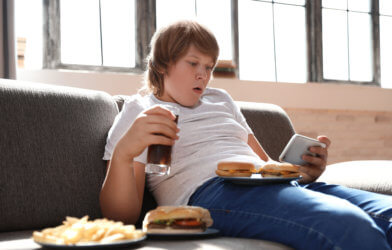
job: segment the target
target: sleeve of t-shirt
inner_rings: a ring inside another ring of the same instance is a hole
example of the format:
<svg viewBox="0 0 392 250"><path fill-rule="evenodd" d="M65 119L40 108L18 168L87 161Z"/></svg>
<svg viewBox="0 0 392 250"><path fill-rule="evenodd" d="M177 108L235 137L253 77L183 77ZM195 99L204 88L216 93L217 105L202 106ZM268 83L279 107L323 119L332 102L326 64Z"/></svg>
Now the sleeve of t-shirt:
<svg viewBox="0 0 392 250"><path fill-rule="evenodd" d="M113 152L116 145L123 135L130 127L133 123L138 115L144 110L140 97L133 96L125 102L122 111L116 116L113 124L108 133L108 135L104 153L103 160L110 160Z"/></svg>
<svg viewBox="0 0 392 250"><path fill-rule="evenodd" d="M246 119L241 111L240 107L238 106L232 98L225 90L221 90L225 96L226 100L232 111L235 119L238 122L247 130L248 134L253 134L253 132L246 120Z"/></svg>

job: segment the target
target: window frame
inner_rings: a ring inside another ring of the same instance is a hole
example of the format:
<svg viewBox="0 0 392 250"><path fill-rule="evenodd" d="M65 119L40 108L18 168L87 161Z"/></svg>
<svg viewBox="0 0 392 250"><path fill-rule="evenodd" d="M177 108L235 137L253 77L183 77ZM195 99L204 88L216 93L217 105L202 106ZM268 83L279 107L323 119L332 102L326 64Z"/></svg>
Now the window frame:
<svg viewBox="0 0 392 250"><path fill-rule="evenodd" d="M103 72L105 71L131 73L143 73L145 69L145 63L144 61L148 54L150 41L156 29L156 0L135 0L136 40L136 48L135 55L136 59L134 68L126 67L98 66L94 66L74 64L67 64L61 63L60 16L60 0L43 0L44 30L44 43L43 68L54 69L82 70ZM372 38L373 69L373 77L372 81L361 81L324 79L323 74L322 19L322 0L306 0L305 4L305 8L307 51L307 82L337 83L342 84L372 85L381 86L380 79L380 45L379 22L379 0L371 0ZM235 70L231 69L220 68L218 61L217 71L234 71L236 77L239 77L239 46L238 11L238 0L231 0L231 6L232 48L233 54L232 63Z"/></svg>
<svg viewBox="0 0 392 250"><path fill-rule="evenodd" d="M370 13L372 21L371 27L372 41L372 49L373 61L372 63L373 77L372 81L360 81L327 79L323 77L323 62L322 27L322 0L306 0L307 39L308 43L308 82L338 83L343 84L370 85L381 86L380 63L380 45L379 22L379 0L371 0L371 13Z"/></svg>
<svg viewBox="0 0 392 250"><path fill-rule="evenodd" d="M145 65L144 61L148 54L149 50L149 43L155 31L156 24L156 9L155 0L135 0L135 12L136 27L135 34L136 36L135 67L96 66L92 65L70 64L61 63L60 15L60 0L43 0L44 29L43 62L43 68L52 69L82 70L103 72L106 71L118 72L137 73L142 73L145 69ZM151 18L144 18L148 16Z"/></svg>

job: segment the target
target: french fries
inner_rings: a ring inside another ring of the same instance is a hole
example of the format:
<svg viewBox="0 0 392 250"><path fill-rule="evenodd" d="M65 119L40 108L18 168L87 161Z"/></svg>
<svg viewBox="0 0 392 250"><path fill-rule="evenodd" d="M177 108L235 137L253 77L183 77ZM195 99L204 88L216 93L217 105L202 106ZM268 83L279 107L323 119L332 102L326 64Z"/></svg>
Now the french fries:
<svg viewBox="0 0 392 250"><path fill-rule="evenodd" d="M40 243L63 244L69 245L76 244L103 243L109 243L124 240L138 239L144 236L146 234L140 230L136 230L134 225L125 225L121 222L117 222L106 219L97 219L93 221L88 221L88 216L84 216L83 218L67 217L63 224L56 227L43 229L42 231L33 231L33 240Z"/></svg>

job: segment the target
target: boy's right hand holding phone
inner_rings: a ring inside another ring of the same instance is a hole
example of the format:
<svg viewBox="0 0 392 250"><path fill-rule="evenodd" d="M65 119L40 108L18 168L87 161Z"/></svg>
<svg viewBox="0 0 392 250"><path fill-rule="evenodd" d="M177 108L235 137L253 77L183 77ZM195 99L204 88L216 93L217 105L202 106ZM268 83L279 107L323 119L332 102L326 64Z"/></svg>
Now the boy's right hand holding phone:
<svg viewBox="0 0 392 250"><path fill-rule="evenodd" d="M304 183L309 183L316 180L324 172L327 163L328 153L328 148L331 143L327 136L318 136L317 140L300 135L296 134L292 138L287 145L278 159L283 162L288 162L295 165L299 166L302 177L301 182Z"/></svg>

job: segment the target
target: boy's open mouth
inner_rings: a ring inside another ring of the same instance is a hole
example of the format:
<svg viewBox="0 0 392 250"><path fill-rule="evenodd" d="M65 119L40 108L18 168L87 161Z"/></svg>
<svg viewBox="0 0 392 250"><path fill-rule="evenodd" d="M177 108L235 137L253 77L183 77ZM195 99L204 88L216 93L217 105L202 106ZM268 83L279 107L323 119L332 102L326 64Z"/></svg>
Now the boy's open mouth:
<svg viewBox="0 0 392 250"><path fill-rule="evenodd" d="M201 93L202 91L202 89L198 87L193 88L194 91L198 93Z"/></svg>

